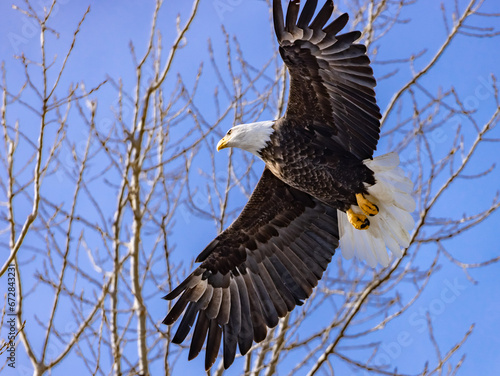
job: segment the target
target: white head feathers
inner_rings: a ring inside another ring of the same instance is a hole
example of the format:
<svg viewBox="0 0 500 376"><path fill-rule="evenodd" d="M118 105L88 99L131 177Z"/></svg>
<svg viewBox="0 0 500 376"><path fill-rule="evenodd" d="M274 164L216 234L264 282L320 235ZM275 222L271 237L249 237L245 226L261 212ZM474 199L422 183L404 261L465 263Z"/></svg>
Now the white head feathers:
<svg viewBox="0 0 500 376"><path fill-rule="evenodd" d="M224 138L220 140L216 147L218 151L224 148L231 147L236 147L250 152L259 157L259 151L266 147L267 142L270 141L270 136L274 131L273 126L276 121L261 121L263 122L258 122L238 125L233 127L229 130Z"/></svg>

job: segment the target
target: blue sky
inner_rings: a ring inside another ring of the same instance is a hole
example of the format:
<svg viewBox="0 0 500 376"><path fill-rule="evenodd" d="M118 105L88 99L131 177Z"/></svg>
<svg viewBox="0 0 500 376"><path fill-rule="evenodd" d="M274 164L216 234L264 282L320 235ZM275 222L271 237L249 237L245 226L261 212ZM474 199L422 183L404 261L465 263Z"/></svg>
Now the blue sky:
<svg viewBox="0 0 500 376"><path fill-rule="evenodd" d="M421 369L426 358L432 363L434 353L426 332L421 331L426 312L431 314L439 343L445 350L460 340L472 322L477 324L473 334L455 359L466 353L467 357L459 375L493 375L500 367L499 347L500 315L499 268L497 264L469 272L478 283L473 285L458 267L452 266L441 256L441 267L423 294L403 319L392 322L376 338L383 339L385 346L380 356L380 362L388 361L402 372ZM72 82L84 81L89 89L108 77L121 78L126 91L132 92L134 83L134 68L129 49L129 41L133 41L139 55L143 53L150 30L153 2L126 0L117 5L112 1L90 2L64 0L54 14L51 26L60 32L59 38L49 37L48 57L58 53L59 60L70 43L74 28L90 3L91 11L83 25L61 86L65 89ZM201 3L199 13L187 35L187 44L176 56L171 77L165 82L164 90L172 89L177 72L188 85L192 83L201 61L208 59L207 40L213 41L216 58L223 62L225 51L221 23L229 34L237 37L243 52L250 63L259 68L274 54L276 46L271 42L268 7L264 1L243 1L215 0ZM477 111L475 116L480 123L486 121L495 107L494 96L485 83L491 82L490 74L500 74L498 39L485 38L479 39L461 35L456 39L436 66L420 83L433 93L453 86L469 106ZM439 3L433 0L420 0L408 8L402 17L412 21L398 26L371 48L377 48L378 54L373 67L378 78L395 68L377 62L406 57L411 53L427 50L415 63L416 70L426 65L446 36L439 10ZM39 55L39 39L28 19L11 8L11 2L3 1L0 5L0 59L6 63L8 86L15 92L23 78L23 68L12 56L22 51L35 60ZM439 202L433 215L437 217L459 216L463 213L471 214L487 208L499 187L499 173L495 170L481 180L459 180L453 185L449 194ZM478 227L455 239L443 242L449 252L465 262L479 262L500 255L498 229L499 213L495 213ZM171 241L177 245L173 258L187 265L217 233L211 221L189 215L178 220ZM179 12L184 23L192 7L189 2L172 2L166 1L160 13L159 24L166 50L175 36L175 17ZM395 76L378 82L377 99L382 110L387 106L393 94L412 74L407 64L401 64ZM214 81L207 63L198 94L198 101L208 120L215 120L212 101ZM484 166L499 162L496 144L492 143L477 150L474 162L466 170L467 174L479 173ZM102 124L113 115L108 107L116 103L115 91L105 86L99 94L99 120ZM436 150L444 149L454 137L455 122L434 138ZM194 374L202 368L202 358L186 363L187 354L183 354L178 364L188 374ZM39 128L26 112L11 114L28 133ZM421 252L419 263L424 268L434 257L436 245L428 243ZM493 18L475 20L474 26L494 26L500 30L500 20ZM164 300L149 307L159 319L166 313ZM71 134L76 143L85 139L76 120ZM63 186L54 185L49 188L53 197L68 195ZM67 374L72 366L64 362L54 370L54 375ZM481 11L498 12L498 3L486 1ZM459 119L466 136L473 136L473 130L467 122ZM378 153L390 151L387 139L381 141ZM216 163L225 166L227 153L218 153ZM235 197L232 204L242 206L245 198ZM36 304L25 308L27 316L36 309ZM233 124L226 122L218 131L224 132ZM263 165L258 161L254 170L259 175ZM27 206L18 212L19 218L26 216ZM402 160L413 152L409 149L402 152ZM387 121L388 128L398 118L394 116ZM466 137L463 144L470 146L472 137ZM348 369L338 369L339 374L350 374ZM206 168L205 163L198 158L199 168ZM238 371L243 361L237 360L235 366ZM345 3L339 3L340 10L346 10ZM194 227L199 231L196 236L191 236ZM490 137L499 137L497 128ZM28 243L37 241L35 237L26 239ZM322 320L317 320L306 324L315 325ZM116 202L102 197L102 202ZM215 145L216 136L208 139ZM18 350L21 362L23 358L22 350ZM459 1L461 10L466 1ZM423 258L428 251L429 261ZM164 294L159 290L158 299ZM0 291L5 287L2 281Z"/></svg>

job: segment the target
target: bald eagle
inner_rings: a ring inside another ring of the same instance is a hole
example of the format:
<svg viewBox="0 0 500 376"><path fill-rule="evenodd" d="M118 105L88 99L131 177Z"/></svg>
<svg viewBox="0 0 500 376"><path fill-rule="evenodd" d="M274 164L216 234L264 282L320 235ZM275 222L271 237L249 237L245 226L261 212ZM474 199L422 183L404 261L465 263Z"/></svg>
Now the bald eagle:
<svg viewBox="0 0 500 376"><path fill-rule="evenodd" d="M200 265L177 287L164 297L169 300L179 297L163 322L168 325L172 324L184 313L172 342L181 344L196 321L189 352L190 360L198 355L206 341L205 369L209 369L215 361L222 341L224 367L228 368L234 361L237 345L244 356L255 342L265 340L267 329L277 326L279 320L310 296L339 245L343 256L348 259L355 256L373 266L390 264L388 248L395 257L402 257L402 248L408 247L414 222L410 214L416 207L411 195L412 184L400 167L397 153L371 158L378 142L381 115L375 99L374 88L376 84L364 44L355 44L362 34L356 31L338 35L349 19L345 13L326 26L333 10L333 2L328 0L313 19L318 0L307 0L299 16L300 0L290 1L285 20L280 0L273 0L274 27L279 44L279 52L290 74L289 102L285 115L281 119L234 126L217 145L217 150L229 147L238 147L254 154L266 162L263 174L248 202L237 219L202 251L196 260Z"/></svg>

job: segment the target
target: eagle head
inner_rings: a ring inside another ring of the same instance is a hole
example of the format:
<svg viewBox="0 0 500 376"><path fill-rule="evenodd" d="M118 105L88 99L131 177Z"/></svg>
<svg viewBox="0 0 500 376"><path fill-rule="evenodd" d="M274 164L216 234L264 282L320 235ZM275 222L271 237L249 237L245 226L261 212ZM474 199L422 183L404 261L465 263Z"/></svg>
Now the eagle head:
<svg viewBox="0 0 500 376"><path fill-rule="evenodd" d="M221 140L217 143L217 152L224 148L231 147L236 147L250 152L259 157L260 157L260 151L265 148L271 137L271 135L274 131L274 127L275 121L264 121L259 122L237 125L231 128Z"/></svg>

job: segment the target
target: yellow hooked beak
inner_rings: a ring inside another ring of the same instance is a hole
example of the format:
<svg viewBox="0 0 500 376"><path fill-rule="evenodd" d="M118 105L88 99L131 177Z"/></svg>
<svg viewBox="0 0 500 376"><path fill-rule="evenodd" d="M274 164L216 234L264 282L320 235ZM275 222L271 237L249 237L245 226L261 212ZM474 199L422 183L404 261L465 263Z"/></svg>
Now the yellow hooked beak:
<svg viewBox="0 0 500 376"><path fill-rule="evenodd" d="M227 144L229 140L229 138L226 134L218 143L216 148L218 152L219 151L224 148L227 148L228 146Z"/></svg>

